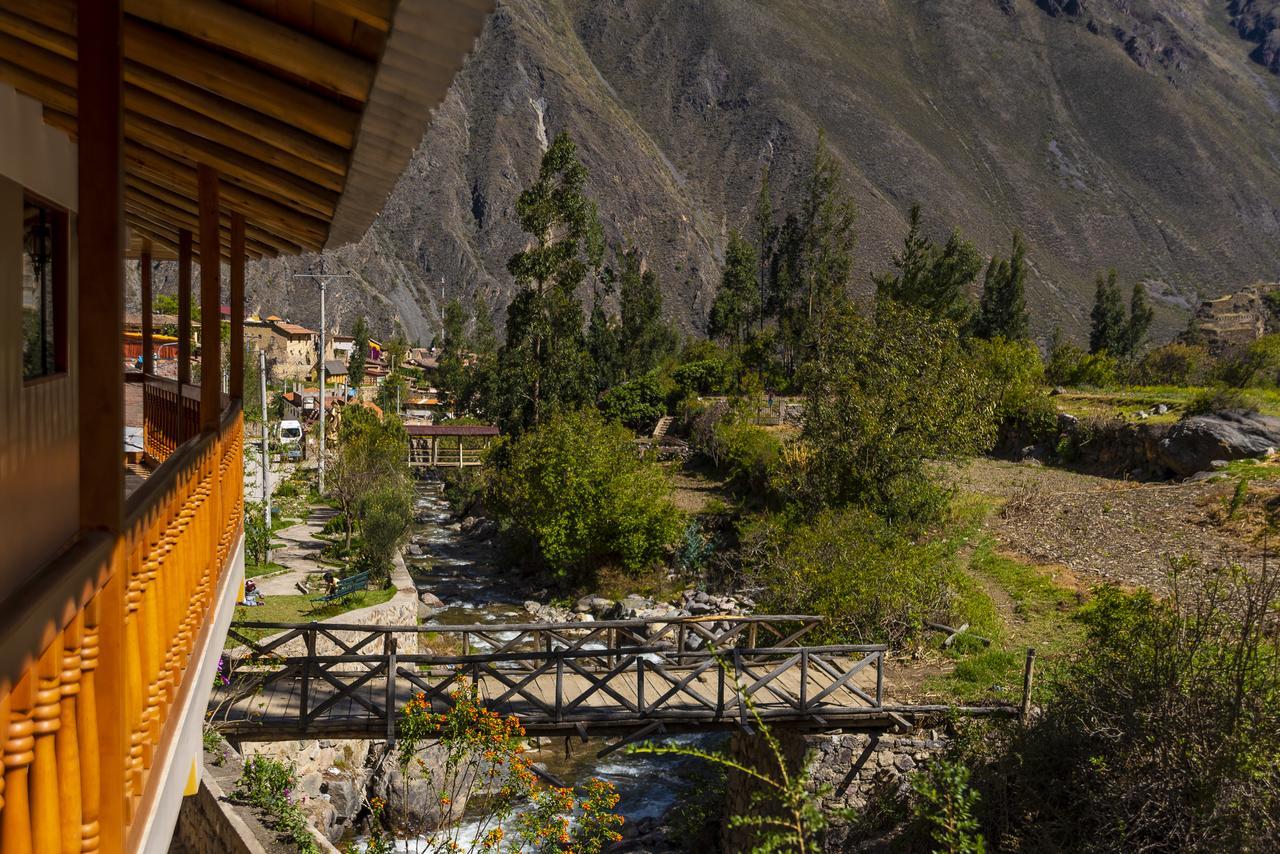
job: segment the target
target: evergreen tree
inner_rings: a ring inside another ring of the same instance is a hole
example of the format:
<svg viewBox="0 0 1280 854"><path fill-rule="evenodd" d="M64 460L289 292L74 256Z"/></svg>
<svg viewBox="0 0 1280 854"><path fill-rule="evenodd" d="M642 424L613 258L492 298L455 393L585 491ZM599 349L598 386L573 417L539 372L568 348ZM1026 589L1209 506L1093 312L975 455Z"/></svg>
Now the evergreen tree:
<svg viewBox="0 0 1280 854"><path fill-rule="evenodd" d="M765 319L768 312L768 273L778 232L773 223L773 210L770 191L769 168L767 164L762 171L760 191L758 195L755 213L755 223L759 248L758 259L759 265L758 316L758 331L763 332Z"/></svg>
<svg viewBox="0 0 1280 854"><path fill-rule="evenodd" d="M1135 283L1131 297L1129 318L1126 330L1126 356L1135 358L1139 355L1146 338L1147 333L1154 318L1154 311L1150 304L1145 290L1140 283Z"/></svg>
<svg viewBox="0 0 1280 854"><path fill-rule="evenodd" d="M458 403L465 398L466 373L464 368L466 312L459 300L455 299L447 303L444 310L441 349L438 360L438 383L442 391L446 392L453 398L456 408Z"/></svg>
<svg viewBox="0 0 1280 854"><path fill-rule="evenodd" d="M524 231L532 237L529 247L510 258L508 270L521 288L508 307L505 344L500 352L496 383L498 416L505 430L516 432L540 423L556 408L575 408L591 398L591 367L584 340L582 307L575 295L579 286L598 271L604 251L596 205L585 193L586 171L577 158L576 146L566 133L560 133L544 154L537 180L517 198L516 215Z"/></svg>
<svg viewBox="0 0 1280 854"><path fill-rule="evenodd" d="M824 133L820 132L812 168L799 214L788 214L778 235L772 270L772 307L777 316L785 369L790 376L811 355L820 355L823 348L825 318L840 310L848 302L848 286L853 266L855 206L841 186L842 177L839 165L827 147Z"/></svg>
<svg viewBox="0 0 1280 854"><path fill-rule="evenodd" d="M615 386L623 381L624 368L619 333L616 322L607 312L604 305L605 298L611 290L615 275L611 269L606 269L602 286L595 291L591 316L587 332L587 347L594 369L596 392L601 393Z"/></svg>
<svg viewBox="0 0 1280 854"><path fill-rule="evenodd" d="M759 296L755 273L756 259L754 248L734 230L730 230L721 283L712 305L707 333L712 337L725 339L731 345L736 347L744 343L751 324L760 313Z"/></svg>
<svg viewBox="0 0 1280 854"><path fill-rule="evenodd" d="M1090 315L1091 321L1089 345L1090 354L1095 354L1104 351L1113 356L1123 357L1127 348L1127 331L1123 304L1117 280L1117 273L1113 268L1106 276L1098 274L1095 284L1095 301Z"/></svg>
<svg viewBox="0 0 1280 854"><path fill-rule="evenodd" d="M472 309L472 319L471 348L478 357L495 354L497 350L497 337L493 322L492 313L482 293L477 293L473 300Z"/></svg>
<svg viewBox="0 0 1280 854"><path fill-rule="evenodd" d="M363 381L369 350L369 331L365 318L361 316L356 319L353 330L354 344L348 361L347 372L348 382L352 388L359 389Z"/></svg>
<svg viewBox="0 0 1280 854"><path fill-rule="evenodd" d="M662 318L662 296L657 275L652 269L646 269L638 249L633 248L622 256L621 273L618 277L620 305L619 347L625 378L632 379L653 370L676 346L675 334Z"/></svg>
<svg viewBox="0 0 1280 854"><path fill-rule="evenodd" d="M486 415L492 411L494 400L494 385L496 369L497 338L493 323L492 314L483 294L477 293L472 302L472 330L468 345L475 355L475 362L470 371L464 386L462 398L458 402L459 411L474 411Z"/></svg>
<svg viewBox="0 0 1280 854"><path fill-rule="evenodd" d="M1023 340L1029 336L1029 322L1025 302L1026 256L1025 244L1020 232L1014 231L1011 258L1001 259L993 256L987 268L977 316L974 321L974 333L979 337L990 339L1000 337L1009 340Z"/></svg>

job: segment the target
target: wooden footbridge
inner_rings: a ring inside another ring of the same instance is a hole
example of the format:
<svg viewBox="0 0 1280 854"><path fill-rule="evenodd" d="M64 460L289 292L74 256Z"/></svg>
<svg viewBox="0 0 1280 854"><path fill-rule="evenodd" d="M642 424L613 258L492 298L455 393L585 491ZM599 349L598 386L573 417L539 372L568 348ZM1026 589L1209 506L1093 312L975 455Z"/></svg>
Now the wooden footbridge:
<svg viewBox="0 0 1280 854"><path fill-rule="evenodd" d="M894 706L885 703L885 647L880 645L800 645L799 641L822 620L811 616L714 616L652 621L639 620L554 624L374 627L326 623L284 624L243 622L232 624L231 636L245 645L234 656L228 683L215 688L210 710L214 725L233 741L268 741L311 737L394 739L398 709L420 692L438 713L451 706L451 693L465 680L477 685L488 709L517 716L531 735L619 735L628 740L656 733L752 727L755 714L771 725L820 730L894 728L925 707ZM265 631L275 634L259 642L251 639Z"/></svg>

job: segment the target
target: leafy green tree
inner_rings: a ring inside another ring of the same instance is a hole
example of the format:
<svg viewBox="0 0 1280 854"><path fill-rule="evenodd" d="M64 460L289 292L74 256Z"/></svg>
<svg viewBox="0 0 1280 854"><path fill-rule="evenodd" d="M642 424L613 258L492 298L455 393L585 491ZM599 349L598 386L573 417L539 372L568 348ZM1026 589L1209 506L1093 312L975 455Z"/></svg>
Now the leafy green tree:
<svg viewBox="0 0 1280 854"><path fill-rule="evenodd" d="M600 402L600 409L606 420L620 423L637 432L648 432L666 412L664 389L655 372L647 374L614 386L605 391Z"/></svg>
<svg viewBox="0 0 1280 854"><path fill-rule="evenodd" d="M740 346L746 339L751 326L760 312L759 291L756 270L756 250L735 230L730 230L721 281L711 308L707 333L712 337L726 340L732 347Z"/></svg>
<svg viewBox="0 0 1280 854"><path fill-rule="evenodd" d="M499 463L487 501L519 553L535 556L562 581L571 585L589 582L597 568L613 563L635 573L656 564L684 530L682 515L670 501L671 488L666 473L655 461L638 456L629 430L606 422L594 409L552 415L540 426L495 449Z"/></svg>
<svg viewBox="0 0 1280 854"><path fill-rule="evenodd" d="M253 563L260 566L266 563L270 548L271 538L271 532L266 525L264 504L258 502L245 502L244 509L244 533L246 552Z"/></svg>
<svg viewBox="0 0 1280 854"><path fill-rule="evenodd" d="M371 576L384 580L389 577L389 568L397 549L404 541L413 520L414 493L410 481L405 478L379 480L363 498L359 506L361 535L356 554L356 562L358 566L371 572Z"/></svg>
<svg viewBox="0 0 1280 854"><path fill-rule="evenodd" d="M829 321L827 356L815 362L807 386L802 438L807 455L792 488L811 506L863 505L897 524L920 525L935 521L945 507L948 494L932 480L925 468L926 460L960 460L989 448L995 434L994 404L984 377L963 347L954 324L933 320L923 313L888 302L879 307L873 322L849 306Z"/></svg>
<svg viewBox="0 0 1280 854"><path fill-rule="evenodd" d="M575 145L566 133L559 134L543 156L538 178L517 199L516 214L524 231L532 237L531 246L511 257L507 268L521 289L508 307L505 346L500 350L497 380L499 419L509 432L540 424L549 412L557 408L572 408L589 400L591 388L590 362L584 343L582 309L575 292L600 266L604 247L595 203L585 195L586 170L578 160Z"/></svg>
<svg viewBox="0 0 1280 854"><path fill-rule="evenodd" d="M1255 384L1274 384L1280 371L1280 334L1265 335L1222 360L1219 372L1221 380L1231 387L1242 388Z"/></svg>
<svg viewBox="0 0 1280 854"><path fill-rule="evenodd" d="M388 486L411 490L411 481L408 469L408 436L401 422L393 416L387 415L380 419L373 410L363 406L344 407L336 447L329 450L330 459L327 470L326 486L330 497L336 501L343 521L346 549L351 550L353 533L363 523L366 501L377 489Z"/></svg>
<svg viewBox="0 0 1280 854"><path fill-rule="evenodd" d="M949 320L961 325L967 322L972 311L968 291L981 267L981 260L974 246L962 238L958 230L954 230L944 246L939 248L921 231L921 208L915 204L910 210L910 224L902 252L891 259L896 272L874 276L878 298L889 298L903 305L913 306L927 312L935 318Z"/></svg>
<svg viewBox="0 0 1280 854"><path fill-rule="evenodd" d="M1154 311L1150 304L1144 287L1139 283L1135 283L1131 296L1129 317L1126 329L1125 356L1137 358L1146 340L1147 333L1154 318Z"/></svg>
<svg viewBox="0 0 1280 854"><path fill-rule="evenodd" d="M638 249L633 248L623 255L618 281L620 306L619 347L626 378L636 378L654 369L676 346L675 334L662 318L662 296L656 272L645 267Z"/></svg>
<svg viewBox="0 0 1280 854"><path fill-rule="evenodd" d="M1090 317L1091 321L1089 345L1089 351L1093 354L1105 351L1113 356L1122 357L1127 353L1127 332L1123 305L1117 281L1117 272L1113 269L1104 277L1101 273L1097 276L1095 286L1095 298Z"/></svg>
<svg viewBox="0 0 1280 854"><path fill-rule="evenodd" d="M363 316L358 316L353 327L353 345L347 368L348 381L351 387L358 389L363 384L369 350L369 331L367 323Z"/></svg>
<svg viewBox="0 0 1280 854"><path fill-rule="evenodd" d="M974 332L978 337L987 338L1002 337L1008 340L1020 340L1029 337L1029 321L1025 303L1026 257L1026 247L1020 232L1014 232L1010 259L1001 259L993 256L987 268L978 310L974 325Z"/></svg>

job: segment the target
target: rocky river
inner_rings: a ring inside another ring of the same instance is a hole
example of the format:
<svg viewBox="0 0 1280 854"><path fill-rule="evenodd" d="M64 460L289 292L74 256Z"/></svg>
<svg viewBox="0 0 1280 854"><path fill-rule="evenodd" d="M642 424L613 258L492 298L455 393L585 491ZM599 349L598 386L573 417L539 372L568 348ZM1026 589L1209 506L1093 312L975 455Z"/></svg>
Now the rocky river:
<svg viewBox="0 0 1280 854"><path fill-rule="evenodd" d="M426 605L423 611L426 621L452 625L488 625L566 619L574 617L568 610L556 608L535 593L522 588L499 568L491 528L482 521L461 522L455 519L438 483L424 482L417 501L417 519L404 558ZM606 743L594 739L586 743L574 739L542 739L536 761L551 775L571 786L597 777L613 784L620 796L618 811L625 817L624 840L616 850L635 851L675 851L684 849L668 838L665 820L675 803L688 793L699 773L698 762L678 758L638 756L619 751L600 759L595 755ZM636 600L611 603L601 600L593 603L598 609L640 615L649 610L666 614L677 606ZM683 736L680 740L710 748L720 736ZM397 849L408 852L426 851L420 840L403 839ZM706 604L690 600L689 604L695 611ZM482 641L474 640L473 647L483 650ZM580 619L590 619L584 605Z"/></svg>

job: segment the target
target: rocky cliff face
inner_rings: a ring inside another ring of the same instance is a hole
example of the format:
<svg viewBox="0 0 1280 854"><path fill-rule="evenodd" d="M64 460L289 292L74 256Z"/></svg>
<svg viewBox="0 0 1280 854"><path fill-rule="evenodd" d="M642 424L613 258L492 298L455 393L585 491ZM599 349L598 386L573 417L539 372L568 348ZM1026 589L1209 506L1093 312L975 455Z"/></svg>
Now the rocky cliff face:
<svg viewBox="0 0 1280 854"><path fill-rule="evenodd" d="M748 228L761 170L769 167L777 206L795 199L820 126L825 129L861 211L857 289L870 291L869 272L883 268L904 231L908 205L923 202L928 226L940 236L957 223L983 252L1007 252L1010 231L1021 227L1032 249L1031 295L1037 333L1084 327L1096 270L1116 266L1124 279L1150 279L1165 333L1181 326L1198 300L1280 272L1280 80L1249 60L1251 45L1274 42L1276 11L1260 0L1075 0L976 0L964 3L899 3L876 0L696 0L502 0L467 68L459 77L381 216L361 243L321 257L257 265L251 275L250 300L263 309L311 324L319 322L314 285L288 275L301 268L357 274L330 289L330 318L348 328L356 313L366 313L376 329L396 324L424 343L438 327L440 300L483 293L500 318L513 288L505 263L525 243L512 216L513 200L534 173L548 137L567 129L579 143L611 242L639 245L662 279L668 314L686 331L702 328L730 227Z"/></svg>

